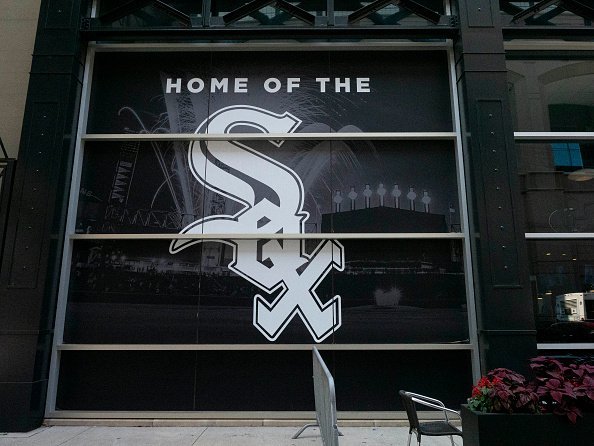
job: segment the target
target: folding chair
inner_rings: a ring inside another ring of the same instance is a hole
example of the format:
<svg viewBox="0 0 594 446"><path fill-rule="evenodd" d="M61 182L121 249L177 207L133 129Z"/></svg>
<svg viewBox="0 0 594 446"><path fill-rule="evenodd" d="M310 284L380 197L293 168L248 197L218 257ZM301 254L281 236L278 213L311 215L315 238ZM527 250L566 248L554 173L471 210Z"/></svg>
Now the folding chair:
<svg viewBox="0 0 594 446"><path fill-rule="evenodd" d="M451 424L447 413L454 414L460 418L459 412L452 409L446 408L442 402L436 399L413 393L400 390L399 393L406 411L410 426L408 440L408 446L410 445L412 434L415 431L418 445L421 445L421 435L432 436L450 436L452 446L455 446L453 438L453 434L462 437L462 431ZM425 422L419 422L417 413L416 404L442 411L444 416L444 420Z"/></svg>

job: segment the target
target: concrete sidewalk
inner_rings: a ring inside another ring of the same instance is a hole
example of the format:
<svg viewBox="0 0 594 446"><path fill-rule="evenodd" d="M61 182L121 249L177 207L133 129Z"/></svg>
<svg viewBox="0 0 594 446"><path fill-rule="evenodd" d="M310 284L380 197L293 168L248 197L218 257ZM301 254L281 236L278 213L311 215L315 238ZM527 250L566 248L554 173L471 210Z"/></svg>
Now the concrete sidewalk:
<svg viewBox="0 0 594 446"><path fill-rule="evenodd" d="M306 446L322 444L317 428L308 428L299 439L294 440L290 439L298 430L293 427L110 427L88 426L53 426L43 427L28 433L0 433L0 446L110 446L115 445L138 446L243 446ZM339 439L340 445L352 446L357 445L407 445L408 427L345 427L340 429L344 436ZM452 446L448 437L424 437L421 442L425 446ZM460 437L454 437L457 446L461 446L462 442Z"/></svg>

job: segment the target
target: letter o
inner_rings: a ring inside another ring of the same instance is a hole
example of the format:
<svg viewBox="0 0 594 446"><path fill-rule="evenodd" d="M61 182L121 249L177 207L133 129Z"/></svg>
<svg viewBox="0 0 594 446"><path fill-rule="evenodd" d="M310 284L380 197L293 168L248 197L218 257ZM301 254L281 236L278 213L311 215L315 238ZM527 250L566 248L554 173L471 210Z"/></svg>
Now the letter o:
<svg viewBox="0 0 594 446"><path fill-rule="evenodd" d="M269 93L274 93L278 92L281 88L281 83L279 79L275 78L268 78L264 83L264 89ZM274 87L269 86L274 83Z"/></svg>
<svg viewBox="0 0 594 446"><path fill-rule="evenodd" d="M189 80L187 84L187 88L190 93L197 93L201 92L204 88L205 85L202 79L198 78L194 78ZM197 82L198 86L196 89L194 86L195 82L196 84Z"/></svg>

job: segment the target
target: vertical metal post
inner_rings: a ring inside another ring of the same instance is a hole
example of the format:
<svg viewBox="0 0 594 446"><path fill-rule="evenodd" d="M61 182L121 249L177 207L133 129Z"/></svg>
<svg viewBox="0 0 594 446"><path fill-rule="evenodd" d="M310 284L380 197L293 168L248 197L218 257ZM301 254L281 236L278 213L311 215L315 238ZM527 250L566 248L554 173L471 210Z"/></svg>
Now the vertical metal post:
<svg viewBox="0 0 594 446"><path fill-rule="evenodd" d="M211 0L203 0L202 5L202 26L205 27L209 27L210 25L211 9Z"/></svg>
<svg viewBox="0 0 594 446"><path fill-rule="evenodd" d="M0 158L0 263L2 260L2 256L5 239L8 214L9 205L12 192L14 173L16 166L16 160L8 157L2 145L2 148L6 157L4 159Z"/></svg>
<svg viewBox="0 0 594 446"><path fill-rule="evenodd" d="M10 205L5 244L0 267L0 362L10 361L12 367L0 369L0 431L26 431L38 427L42 422L44 411L61 253L66 211L66 205L74 142L76 115L82 81L82 55L79 36L80 19L90 5L90 1L63 0L59 2L42 0L24 118L19 157Z"/></svg>
<svg viewBox="0 0 594 446"><path fill-rule="evenodd" d="M334 26L336 22L335 21L335 15L334 0L327 0L327 12L326 10L328 25L330 26Z"/></svg>
<svg viewBox="0 0 594 446"><path fill-rule="evenodd" d="M519 192L512 123L507 95L507 74L498 0L458 0L461 34L455 44L459 91L463 98L461 102L464 152L467 176L467 192L470 210L470 237L473 254L473 264L478 327L478 336L482 369L505 367L527 371L527 358L536 354L536 342L530 293L528 263L523 225L524 218Z"/></svg>

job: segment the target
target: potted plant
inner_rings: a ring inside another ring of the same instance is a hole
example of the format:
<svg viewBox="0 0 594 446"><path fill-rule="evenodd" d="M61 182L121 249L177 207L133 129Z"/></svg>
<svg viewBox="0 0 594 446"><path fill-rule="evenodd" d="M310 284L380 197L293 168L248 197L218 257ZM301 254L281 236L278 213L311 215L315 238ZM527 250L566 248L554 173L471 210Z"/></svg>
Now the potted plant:
<svg viewBox="0 0 594 446"><path fill-rule="evenodd" d="M490 446L520 445L527 446L566 445L577 446L594 445L594 364L589 360L575 358L562 360L548 357L536 357L529 362L533 377L529 380L514 371L501 368L490 371L474 386L467 405L463 406L461 411L465 446L471 445Z"/></svg>

